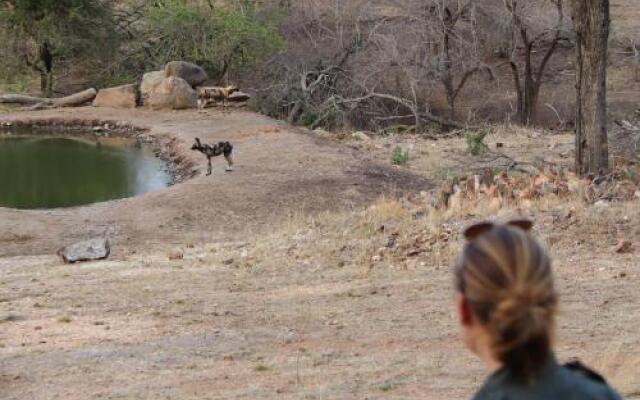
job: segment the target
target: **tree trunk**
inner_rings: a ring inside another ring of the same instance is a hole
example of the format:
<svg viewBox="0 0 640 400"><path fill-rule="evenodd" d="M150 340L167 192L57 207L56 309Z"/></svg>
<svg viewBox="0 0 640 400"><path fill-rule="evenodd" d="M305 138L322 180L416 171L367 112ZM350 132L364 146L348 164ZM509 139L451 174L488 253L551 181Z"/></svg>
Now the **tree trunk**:
<svg viewBox="0 0 640 400"><path fill-rule="evenodd" d="M520 121L522 125L528 126L534 123L536 117L538 101L538 97L540 86L540 82L535 80L534 73L534 69L532 61L533 49L533 42L527 42L525 46L525 64L523 82L523 87L519 93L521 97L519 100L519 110ZM523 33L523 40L527 40L527 35Z"/></svg>
<svg viewBox="0 0 640 400"><path fill-rule="evenodd" d="M16 94L9 94L0 96L0 103L8 103L28 105L32 105L31 109L39 109L61 107L74 107L83 105L92 101L96 97L97 93L96 89L91 88L81 92L68 96L60 98L42 98Z"/></svg>
<svg viewBox="0 0 640 400"><path fill-rule="evenodd" d="M576 87L577 91L576 110L575 164L577 173L584 176L596 176L606 174L609 170L607 131L607 106L606 101L607 85L607 58L610 18L609 0L572 0L573 21L577 36L576 51Z"/></svg>
<svg viewBox="0 0 640 400"><path fill-rule="evenodd" d="M525 78L524 97L522 103L523 106L521 112L521 123L526 126L532 125L535 121L536 115L537 115L538 97L540 85L539 83L529 77Z"/></svg>
<svg viewBox="0 0 640 400"><path fill-rule="evenodd" d="M41 90L44 97L53 97L53 55L50 46L46 40L40 47L40 60L43 67L41 71Z"/></svg>

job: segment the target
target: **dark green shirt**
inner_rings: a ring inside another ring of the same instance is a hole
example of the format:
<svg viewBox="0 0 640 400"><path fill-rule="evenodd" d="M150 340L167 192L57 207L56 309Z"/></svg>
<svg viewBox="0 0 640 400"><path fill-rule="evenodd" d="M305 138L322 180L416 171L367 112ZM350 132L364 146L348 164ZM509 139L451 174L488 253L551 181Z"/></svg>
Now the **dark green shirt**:
<svg viewBox="0 0 640 400"><path fill-rule="evenodd" d="M553 356L543 371L539 379L534 384L527 384L517 380L509 371L503 368L497 371L489 377L472 400L622 400L620 396L602 380L590 377L588 370L582 371L559 365Z"/></svg>

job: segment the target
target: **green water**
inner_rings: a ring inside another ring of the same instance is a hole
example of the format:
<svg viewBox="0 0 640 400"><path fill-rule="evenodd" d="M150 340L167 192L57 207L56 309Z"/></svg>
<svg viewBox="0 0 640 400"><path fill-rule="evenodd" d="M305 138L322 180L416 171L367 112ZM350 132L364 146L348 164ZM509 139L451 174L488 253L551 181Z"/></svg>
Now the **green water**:
<svg viewBox="0 0 640 400"><path fill-rule="evenodd" d="M170 182L170 177L163 168L163 163L146 150L135 145L134 141L110 140L101 139L99 146L96 140L83 140L66 137L26 136L0 135L0 207L7 207L25 209L42 209L74 206L134 196L166 187Z"/></svg>

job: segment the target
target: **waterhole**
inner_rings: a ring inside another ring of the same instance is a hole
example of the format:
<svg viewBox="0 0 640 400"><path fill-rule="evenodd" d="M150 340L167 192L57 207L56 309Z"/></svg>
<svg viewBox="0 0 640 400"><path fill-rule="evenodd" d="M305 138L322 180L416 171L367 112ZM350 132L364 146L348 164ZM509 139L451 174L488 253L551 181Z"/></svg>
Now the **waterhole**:
<svg viewBox="0 0 640 400"><path fill-rule="evenodd" d="M171 179L163 162L154 156L153 152L132 139L110 138L95 138L90 135L80 136L39 135L21 134L0 134L0 207L6 207L24 209L46 209L75 206L134 196L166 187L170 184Z"/></svg>

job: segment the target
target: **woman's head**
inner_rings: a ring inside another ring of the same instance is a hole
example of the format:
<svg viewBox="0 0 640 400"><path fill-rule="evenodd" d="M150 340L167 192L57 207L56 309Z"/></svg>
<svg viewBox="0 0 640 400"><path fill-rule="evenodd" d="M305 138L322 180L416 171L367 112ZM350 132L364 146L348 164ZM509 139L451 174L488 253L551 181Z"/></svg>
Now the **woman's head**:
<svg viewBox="0 0 640 400"><path fill-rule="evenodd" d="M504 225L487 223L475 225L465 232L467 241L456 269L456 286L459 293L459 308L460 320L467 335L467 342L473 350L480 351L478 341L483 341L493 359L501 364L521 379L529 381L535 378L551 355L551 344L557 301L549 258L543 248L529 233L532 224L528 221L515 221Z"/></svg>

